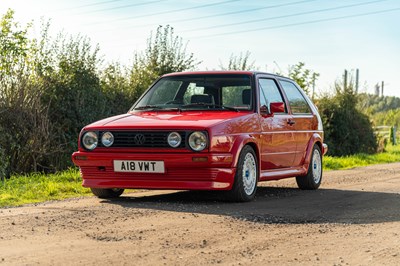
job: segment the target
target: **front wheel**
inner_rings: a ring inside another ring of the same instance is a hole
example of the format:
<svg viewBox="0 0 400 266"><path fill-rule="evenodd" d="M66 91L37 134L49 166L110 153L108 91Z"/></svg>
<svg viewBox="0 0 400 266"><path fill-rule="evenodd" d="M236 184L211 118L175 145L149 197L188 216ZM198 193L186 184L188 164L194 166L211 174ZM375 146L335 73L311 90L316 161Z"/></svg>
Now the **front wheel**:
<svg viewBox="0 0 400 266"><path fill-rule="evenodd" d="M239 157L233 188L229 193L232 200L240 202L245 202L253 200L255 196L257 188L257 183L259 175L257 157L253 149L249 146L245 146L242 150Z"/></svg>
<svg viewBox="0 0 400 266"><path fill-rule="evenodd" d="M124 189L115 188L109 189L94 188L90 188L93 194L99 198L105 198L103 199L112 198L116 198L120 196L124 191Z"/></svg>
<svg viewBox="0 0 400 266"><path fill-rule="evenodd" d="M306 176L300 176L296 177L296 181L299 188L305 190L314 190L318 189L321 183L322 179L322 171L323 173L322 164L322 156L321 151L318 145L314 145L311 159L307 174Z"/></svg>

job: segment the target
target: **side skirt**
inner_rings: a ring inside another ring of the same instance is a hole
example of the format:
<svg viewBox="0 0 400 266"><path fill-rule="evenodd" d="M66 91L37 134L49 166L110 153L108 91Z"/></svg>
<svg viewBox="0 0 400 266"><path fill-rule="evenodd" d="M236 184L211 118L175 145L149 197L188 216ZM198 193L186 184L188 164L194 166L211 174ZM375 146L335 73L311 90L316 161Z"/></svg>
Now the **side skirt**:
<svg viewBox="0 0 400 266"><path fill-rule="evenodd" d="M300 166L302 167L288 168L279 169L267 170L261 171L260 177L260 181L275 180L283 179L286 178L299 176L306 175L307 173L307 168L304 166Z"/></svg>

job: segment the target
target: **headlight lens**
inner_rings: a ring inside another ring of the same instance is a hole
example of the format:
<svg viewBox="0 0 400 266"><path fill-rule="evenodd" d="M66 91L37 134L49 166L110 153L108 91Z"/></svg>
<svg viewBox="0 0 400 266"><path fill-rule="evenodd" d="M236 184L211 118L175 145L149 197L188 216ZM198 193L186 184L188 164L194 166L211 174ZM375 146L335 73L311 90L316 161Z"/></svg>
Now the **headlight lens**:
<svg viewBox="0 0 400 266"><path fill-rule="evenodd" d="M107 132L103 133L101 140L102 144L106 147L110 147L114 142L114 137L112 133L110 132Z"/></svg>
<svg viewBox="0 0 400 266"><path fill-rule="evenodd" d="M175 148L179 146L181 143L182 139L179 133L175 132L171 132L168 136L168 143L171 147Z"/></svg>
<svg viewBox="0 0 400 266"><path fill-rule="evenodd" d="M96 148L98 143L98 138L96 133L94 132L89 131L84 134L82 138L82 144L84 147L84 148L88 150L92 150Z"/></svg>
<svg viewBox="0 0 400 266"><path fill-rule="evenodd" d="M207 145L207 137L203 132L195 131L189 137L189 146L195 151L201 151L205 149Z"/></svg>

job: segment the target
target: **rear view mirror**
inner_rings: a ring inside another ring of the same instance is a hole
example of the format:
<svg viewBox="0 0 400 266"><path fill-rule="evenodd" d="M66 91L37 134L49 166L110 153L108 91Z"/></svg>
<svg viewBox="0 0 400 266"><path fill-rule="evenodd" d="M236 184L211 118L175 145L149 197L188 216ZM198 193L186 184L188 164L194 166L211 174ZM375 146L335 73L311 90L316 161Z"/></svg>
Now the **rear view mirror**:
<svg viewBox="0 0 400 266"><path fill-rule="evenodd" d="M273 102L271 103L270 104L270 111L272 114L275 113L284 113L285 111L285 106L283 102Z"/></svg>

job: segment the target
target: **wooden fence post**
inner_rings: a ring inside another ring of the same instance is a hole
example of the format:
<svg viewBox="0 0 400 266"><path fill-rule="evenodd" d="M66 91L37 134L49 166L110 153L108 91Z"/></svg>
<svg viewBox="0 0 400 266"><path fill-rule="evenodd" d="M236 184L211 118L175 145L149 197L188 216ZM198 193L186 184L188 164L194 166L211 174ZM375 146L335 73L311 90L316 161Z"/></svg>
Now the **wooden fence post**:
<svg viewBox="0 0 400 266"><path fill-rule="evenodd" d="M391 139L392 145L396 145L397 144L396 135L397 131L396 133L397 129L396 131L396 126L392 126L394 127L391 127L391 133L390 131L391 135Z"/></svg>

